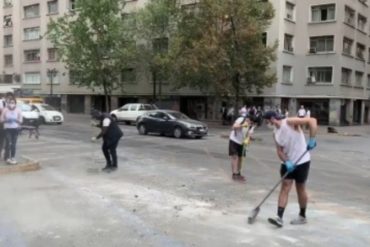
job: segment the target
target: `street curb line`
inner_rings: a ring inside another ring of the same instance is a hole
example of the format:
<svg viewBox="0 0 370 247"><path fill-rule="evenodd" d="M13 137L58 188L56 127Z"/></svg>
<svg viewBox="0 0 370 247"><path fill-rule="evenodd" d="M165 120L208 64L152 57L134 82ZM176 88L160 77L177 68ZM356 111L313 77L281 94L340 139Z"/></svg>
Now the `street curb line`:
<svg viewBox="0 0 370 247"><path fill-rule="evenodd" d="M16 165L12 165L0 166L0 175L3 175L13 173L27 172L34 171L41 169L40 162L27 158L26 157L26 161L22 163Z"/></svg>

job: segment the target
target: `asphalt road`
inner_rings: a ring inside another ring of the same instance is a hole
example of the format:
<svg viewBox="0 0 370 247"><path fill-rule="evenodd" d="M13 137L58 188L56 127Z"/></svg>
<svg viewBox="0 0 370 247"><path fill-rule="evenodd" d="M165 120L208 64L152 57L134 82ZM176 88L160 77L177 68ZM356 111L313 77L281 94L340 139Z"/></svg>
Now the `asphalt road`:
<svg viewBox="0 0 370 247"><path fill-rule="evenodd" d="M247 178L247 184L232 183L227 152L228 139L222 138L228 131L224 129L211 129L209 136L201 140L180 139L156 136L139 136L134 126L122 125L125 135L119 146L119 170L109 175L100 171L104 164L99 143L91 143L90 138L98 131L89 126L89 119L84 117L70 117L63 126L44 126L41 130L41 137L38 141L22 136L19 141L19 154L41 161L42 169L36 172L0 176L0 246L10 247L91 246L273 246L370 246L370 156L369 151L370 139L367 133L360 137L318 135L318 147L313 153L312 167L308 184L310 199L307 215L309 222L306 226L290 226L289 221L299 213L294 190L291 194L290 202L285 214L285 227L278 230L268 224L266 218L276 214L276 191L262 208L255 224L247 225L247 216L278 178L279 163L274 150L271 133L265 130L257 130L256 135L259 140L253 143L248 151L243 172Z"/></svg>

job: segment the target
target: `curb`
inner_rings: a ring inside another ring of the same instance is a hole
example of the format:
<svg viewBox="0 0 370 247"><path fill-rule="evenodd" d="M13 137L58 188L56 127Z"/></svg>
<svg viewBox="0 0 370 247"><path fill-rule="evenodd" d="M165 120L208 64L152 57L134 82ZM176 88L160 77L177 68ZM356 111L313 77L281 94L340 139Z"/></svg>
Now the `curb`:
<svg viewBox="0 0 370 247"><path fill-rule="evenodd" d="M26 161L16 165L10 165L0 166L0 175L3 175L13 173L27 172L34 171L41 169L40 162L38 161L32 160L28 158L26 158Z"/></svg>

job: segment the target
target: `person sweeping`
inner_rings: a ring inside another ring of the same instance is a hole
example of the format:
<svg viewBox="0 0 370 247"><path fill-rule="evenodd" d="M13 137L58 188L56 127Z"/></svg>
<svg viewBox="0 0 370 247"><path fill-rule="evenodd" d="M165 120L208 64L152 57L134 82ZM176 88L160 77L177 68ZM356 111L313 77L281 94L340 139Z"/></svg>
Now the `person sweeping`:
<svg viewBox="0 0 370 247"><path fill-rule="evenodd" d="M280 170L280 175L283 177L287 172L288 174L282 183L278 201L277 216L267 219L270 223L278 227L283 227L283 215L288 202L289 193L295 181L295 183L300 210L298 217L290 222L292 225L298 225L307 223L306 212L308 198L306 188L306 182L309 174L311 158L309 151L314 149L317 145L315 137L317 132L317 120L314 118L302 118L296 117L283 119L284 118L273 111L268 111L263 115L268 127L273 129L277 152L278 156L282 162ZM305 126L309 126L310 139L309 137L308 143L300 126Z"/></svg>

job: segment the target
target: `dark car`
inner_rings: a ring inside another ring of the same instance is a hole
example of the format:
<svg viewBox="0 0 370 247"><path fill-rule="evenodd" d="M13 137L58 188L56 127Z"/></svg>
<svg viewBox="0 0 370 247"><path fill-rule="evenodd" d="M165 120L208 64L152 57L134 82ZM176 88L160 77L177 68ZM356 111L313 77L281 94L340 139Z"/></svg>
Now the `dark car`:
<svg viewBox="0 0 370 247"><path fill-rule="evenodd" d="M180 138L185 136L199 139L208 134L208 129L207 125L199 121L191 119L181 112L169 110L154 110L146 113L139 117L137 123L137 127L139 134L144 135L148 133L158 133L162 135L168 135Z"/></svg>

